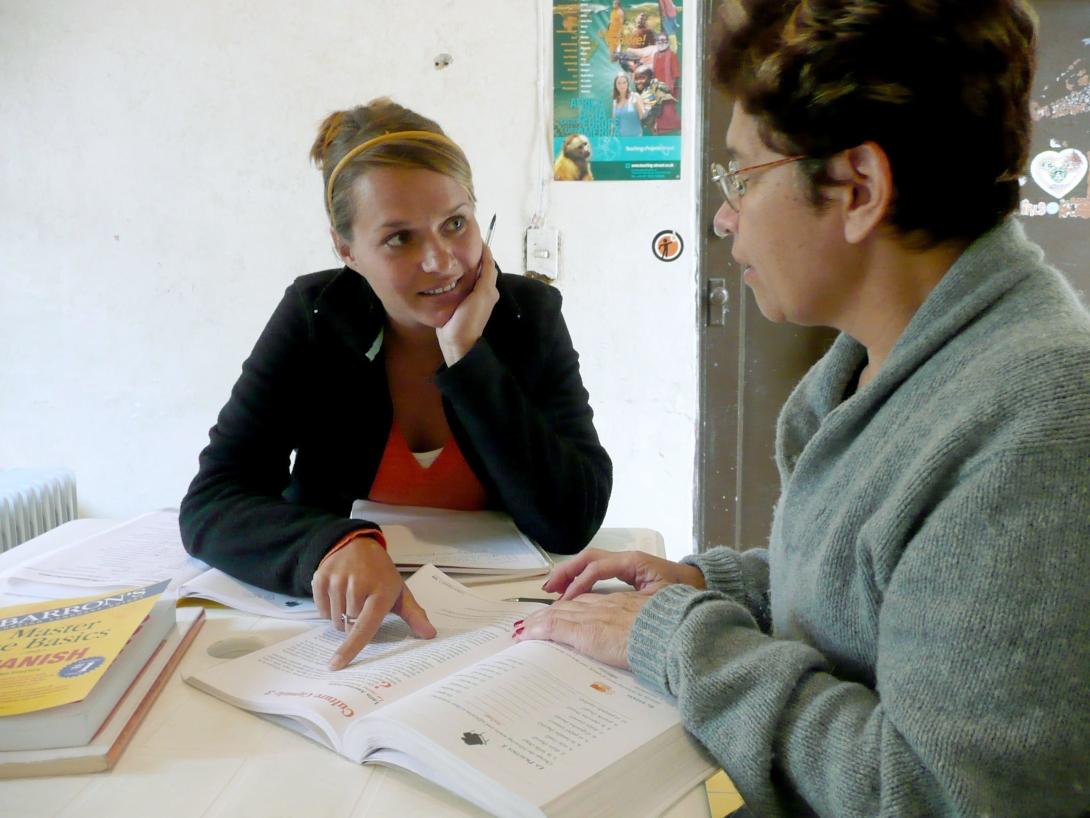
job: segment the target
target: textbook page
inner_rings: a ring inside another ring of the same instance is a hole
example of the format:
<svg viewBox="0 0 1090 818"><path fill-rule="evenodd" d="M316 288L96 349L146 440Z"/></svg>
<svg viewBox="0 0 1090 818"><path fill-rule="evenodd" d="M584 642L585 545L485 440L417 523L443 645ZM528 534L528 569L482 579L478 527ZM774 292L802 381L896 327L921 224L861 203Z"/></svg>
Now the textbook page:
<svg viewBox="0 0 1090 818"><path fill-rule="evenodd" d="M294 597L262 589L232 577L189 555L182 546L177 511L161 511L142 515L59 549L54 550L0 573L0 592L25 597L53 599L98 591L105 592L157 582L169 581L164 597L196 597L211 600L241 611L258 615L295 620L321 619L312 598Z"/></svg>
<svg viewBox="0 0 1090 818"><path fill-rule="evenodd" d="M184 681L242 708L265 714L300 718L312 723L323 734L325 743L357 761L363 760L344 749L340 740L348 728L364 716L486 656L510 646L513 623L536 609L535 604L497 602L478 598L432 566L425 567L407 581L408 586L438 631L432 640L416 639L402 619L389 614L373 640L349 666L339 671L327 670L328 662L345 637L330 626L319 627L246 656L230 660L188 677ZM314 737L312 729L300 731Z"/></svg>
<svg viewBox="0 0 1090 818"><path fill-rule="evenodd" d="M206 564L190 556L182 546L176 511L159 511L140 516L107 530L8 569L0 575L0 587L4 592L28 597L55 598L73 595L73 587L86 593L98 590L107 591L171 581L164 596L172 596L178 585L208 569Z"/></svg>
<svg viewBox="0 0 1090 818"><path fill-rule="evenodd" d="M545 809L581 783L591 779L642 748L653 750L672 732L682 733L679 712L671 702L641 685L629 672L612 668L552 642L518 642L390 706L375 718L389 724L398 753L378 752L377 759L424 774L496 813L496 804L485 804L483 792L490 778L527 803ZM696 748L683 743L678 749L693 768L672 798L679 797L715 770ZM672 789L679 780L656 778L654 790ZM617 804L621 792L605 792L603 802ZM408 728L424 741L403 738L404 727ZM589 787L584 798L595 799L591 791L603 787ZM499 812L515 811L510 801ZM435 762L448 756L456 761Z"/></svg>
<svg viewBox="0 0 1090 818"><path fill-rule="evenodd" d="M247 613L277 618L296 620L318 620L322 619L312 598L291 596L263 589L237 579L215 568L210 568L197 576L184 582L177 590L179 598L196 598L207 599Z"/></svg>
<svg viewBox="0 0 1090 818"><path fill-rule="evenodd" d="M508 515L498 511L463 511L383 504L364 500L355 500L351 513L351 518L368 520L381 526L391 557L399 568L412 568L432 564L447 572L498 573L530 576L547 572L552 567L549 557L520 532Z"/></svg>

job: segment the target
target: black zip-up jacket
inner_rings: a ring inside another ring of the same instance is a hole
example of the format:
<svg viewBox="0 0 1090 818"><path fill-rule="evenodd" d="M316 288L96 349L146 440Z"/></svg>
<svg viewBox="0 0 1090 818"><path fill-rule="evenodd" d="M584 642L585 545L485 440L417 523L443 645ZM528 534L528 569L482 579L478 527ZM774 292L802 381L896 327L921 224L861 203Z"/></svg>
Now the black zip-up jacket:
<svg viewBox="0 0 1090 818"><path fill-rule="evenodd" d="M179 508L182 539L190 554L236 577L266 589L302 596L311 595L310 579L327 550L350 531L379 526L347 518L353 501L368 495L387 441L393 414L383 360L376 344L386 313L364 278L344 267L303 276L290 285L247 360L199 458L199 470ZM466 460L488 492L491 506L508 512L520 529L549 552L573 553L584 547L602 523L612 488L612 465L598 438L574 348L560 311L562 298L556 289L523 277L500 274L499 299L478 343L452 367L442 366L435 375L448 424Z"/></svg>

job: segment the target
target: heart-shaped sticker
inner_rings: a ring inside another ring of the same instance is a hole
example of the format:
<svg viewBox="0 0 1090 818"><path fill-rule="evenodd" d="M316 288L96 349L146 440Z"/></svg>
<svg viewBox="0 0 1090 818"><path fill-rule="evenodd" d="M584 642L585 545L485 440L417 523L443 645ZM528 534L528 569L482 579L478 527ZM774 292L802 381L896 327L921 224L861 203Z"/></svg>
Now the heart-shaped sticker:
<svg viewBox="0 0 1090 818"><path fill-rule="evenodd" d="M1077 186L1087 174L1087 156L1075 148L1068 148L1061 151L1044 151L1033 158L1030 167L1031 176L1041 188L1059 200Z"/></svg>

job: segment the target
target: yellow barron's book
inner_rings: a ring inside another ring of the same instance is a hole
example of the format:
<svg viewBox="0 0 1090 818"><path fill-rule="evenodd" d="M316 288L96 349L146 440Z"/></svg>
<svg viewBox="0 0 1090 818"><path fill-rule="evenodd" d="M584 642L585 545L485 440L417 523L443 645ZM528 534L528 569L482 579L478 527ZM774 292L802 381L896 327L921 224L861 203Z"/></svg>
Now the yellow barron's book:
<svg viewBox="0 0 1090 818"><path fill-rule="evenodd" d="M160 693L172 676L181 658L194 639L204 621L204 609L195 607L177 610L177 623L170 629L89 742L76 746L31 750L0 751L0 779L100 772L112 769Z"/></svg>
<svg viewBox="0 0 1090 818"><path fill-rule="evenodd" d="M158 598L168 583L164 582L151 586L63 600L41 601L0 609L0 750L27 750L70 746L88 743L175 622L174 602Z"/></svg>
<svg viewBox="0 0 1090 818"><path fill-rule="evenodd" d="M187 682L235 706L252 711L327 746L354 762L387 764L409 770L504 818L520 816L653 815L663 812L718 769L685 732L674 703L641 685L630 673L607 666L551 642L513 642L512 625L536 608L535 604L498 602L480 598L432 566L423 567L407 583L439 632L433 640L414 639L401 619L389 616L373 641L349 667L332 673L325 666L344 636L327 625L185 677Z"/></svg>

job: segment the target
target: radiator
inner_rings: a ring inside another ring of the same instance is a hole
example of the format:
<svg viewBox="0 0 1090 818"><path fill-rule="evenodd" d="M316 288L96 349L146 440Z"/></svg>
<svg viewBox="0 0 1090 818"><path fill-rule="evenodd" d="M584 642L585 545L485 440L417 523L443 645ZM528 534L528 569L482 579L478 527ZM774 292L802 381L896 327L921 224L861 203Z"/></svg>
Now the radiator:
<svg viewBox="0 0 1090 818"><path fill-rule="evenodd" d="M0 553L76 517L77 505L75 475L65 468L15 468L0 470Z"/></svg>

